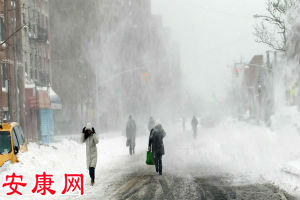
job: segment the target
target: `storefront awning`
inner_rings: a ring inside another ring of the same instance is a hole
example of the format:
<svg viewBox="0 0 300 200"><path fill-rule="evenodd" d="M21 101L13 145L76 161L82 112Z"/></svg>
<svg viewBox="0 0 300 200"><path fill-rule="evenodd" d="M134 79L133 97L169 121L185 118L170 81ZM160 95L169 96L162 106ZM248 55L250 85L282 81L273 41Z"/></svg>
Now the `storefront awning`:
<svg viewBox="0 0 300 200"><path fill-rule="evenodd" d="M29 88L25 88L26 104L27 108L32 109L38 108L41 109L51 109L58 110L62 109L62 105L60 97L57 95L51 87L27 87Z"/></svg>

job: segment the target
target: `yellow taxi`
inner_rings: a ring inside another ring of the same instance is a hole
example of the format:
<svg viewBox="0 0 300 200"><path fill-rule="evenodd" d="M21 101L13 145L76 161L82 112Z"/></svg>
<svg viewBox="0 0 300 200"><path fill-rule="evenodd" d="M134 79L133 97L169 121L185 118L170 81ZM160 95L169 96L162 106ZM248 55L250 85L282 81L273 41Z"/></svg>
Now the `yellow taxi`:
<svg viewBox="0 0 300 200"><path fill-rule="evenodd" d="M18 162L17 154L20 152L25 152L29 149L27 149L27 144L25 140L23 132L21 127L18 123L14 122L9 122L7 123L0 123L0 166L2 166L5 162L9 160L13 163Z"/></svg>

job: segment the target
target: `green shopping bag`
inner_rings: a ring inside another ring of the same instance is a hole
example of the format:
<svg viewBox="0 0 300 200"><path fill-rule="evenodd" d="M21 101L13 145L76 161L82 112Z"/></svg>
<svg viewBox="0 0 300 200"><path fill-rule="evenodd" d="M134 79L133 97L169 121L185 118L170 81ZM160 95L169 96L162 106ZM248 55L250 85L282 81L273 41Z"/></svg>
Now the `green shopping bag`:
<svg viewBox="0 0 300 200"><path fill-rule="evenodd" d="M151 151L147 151L146 158L146 164L149 165L155 165L153 160L152 153Z"/></svg>

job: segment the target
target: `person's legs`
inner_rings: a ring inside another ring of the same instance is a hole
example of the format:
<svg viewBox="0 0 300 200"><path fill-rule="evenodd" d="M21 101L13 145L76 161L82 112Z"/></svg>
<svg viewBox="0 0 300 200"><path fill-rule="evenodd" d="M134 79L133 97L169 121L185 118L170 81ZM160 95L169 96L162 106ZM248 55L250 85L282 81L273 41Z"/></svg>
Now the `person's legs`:
<svg viewBox="0 0 300 200"><path fill-rule="evenodd" d="M195 128L193 128L194 136L195 139L197 136L197 129Z"/></svg>
<svg viewBox="0 0 300 200"><path fill-rule="evenodd" d="M132 154L135 154L135 144L134 142L132 150Z"/></svg>
<svg viewBox="0 0 300 200"><path fill-rule="evenodd" d="M95 168L94 167L90 167L89 169L89 173L91 180L91 184L94 184L95 176Z"/></svg>
<svg viewBox="0 0 300 200"><path fill-rule="evenodd" d="M159 165L157 157L157 154L155 153L153 153L153 159L155 164L156 172L159 172L159 166L158 168Z"/></svg>
<svg viewBox="0 0 300 200"><path fill-rule="evenodd" d="M132 149L134 148L132 143L130 143L130 145L129 149L130 155L132 155L134 150Z"/></svg>
<svg viewBox="0 0 300 200"><path fill-rule="evenodd" d="M92 180L92 170L90 166L89 168L89 175Z"/></svg>
<svg viewBox="0 0 300 200"><path fill-rule="evenodd" d="M160 155L162 154L158 155L158 170L160 175L162 175L162 155Z"/></svg>

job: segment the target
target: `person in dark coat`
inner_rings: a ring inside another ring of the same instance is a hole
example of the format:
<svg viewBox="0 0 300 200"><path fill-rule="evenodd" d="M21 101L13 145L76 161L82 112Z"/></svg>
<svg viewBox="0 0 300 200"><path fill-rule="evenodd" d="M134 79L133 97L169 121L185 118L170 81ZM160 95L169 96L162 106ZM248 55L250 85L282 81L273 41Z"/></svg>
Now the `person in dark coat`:
<svg viewBox="0 0 300 200"><path fill-rule="evenodd" d="M150 116L148 124L148 129L151 133L151 131L154 127L155 126L155 122L152 116L151 118Z"/></svg>
<svg viewBox="0 0 300 200"><path fill-rule="evenodd" d="M197 136L197 131L198 121L196 117L194 115L191 122L191 125L193 130L194 138L198 137Z"/></svg>
<svg viewBox="0 0 300 200"><path fill-rule="evenodd" d="M131 115L130 115L127 122L126 127L126 135L127 139L126 146L130 147L129 148L129 154L132 155L135 153L135 146L136 130L136 124Z"/></svg>
<svg viewBox="0 0 300 200"><path fill-rule="evenodd" d="M166 134L161 124L158 124L151 130L149 140L148 150L152 152L152 154L155 164L156 172L158 172L161 176L162 174L162 155L166 154L165 153L163 141L163 139L166 135Z"/></svg>
<svg viewBox="0 0 300 200"><path fill-rule="evenodd" d="M89 174L91 179L91 185L94 185L95 179L95 169L97 162L97 145L99 141L94 128L93 127L91 123L87 123L87 125L83 128L82 132L81 141L82 143L86 143L86 155L87 169L89 170Z"/></svg>

